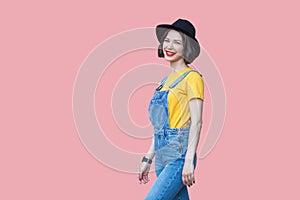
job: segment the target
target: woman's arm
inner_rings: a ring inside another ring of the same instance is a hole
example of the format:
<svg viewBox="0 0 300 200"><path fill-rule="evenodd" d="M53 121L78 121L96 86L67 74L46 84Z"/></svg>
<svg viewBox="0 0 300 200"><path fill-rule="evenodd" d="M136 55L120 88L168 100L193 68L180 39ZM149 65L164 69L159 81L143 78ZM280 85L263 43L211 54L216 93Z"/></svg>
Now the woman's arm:
<svg viewBox="0 0 300 200"><path fill-rule="evenodd" d="M155 155L154 146L154 138L153 136L152 142L150 146L146 155L144 156L147 158L152 160L153 159Z"/></svg>
<svg viewBox="0 0 300 200"><path fill-rule="evenodd" d="M189 135L188 146L187 152L185 158L185 162L182 174L182 179L184 184L188 186L190 186L195 182L194 175L194 165L193 160L194 162L194 156L196 152L200 136L201 129L202 125L202 114L203 102L202 100L198 98L193 98L195 99L190 100L189 104L190 110L191 119L191 123Z"/></svg>
<svg viewBox="0 0 300 200"><path fill-rule="evenodd" d="M140 183L144 183L145 184L149 182L150 181L148 176L148 172L149 174L151 164L150 164L146 162L142 162L139 169L138 178L140 182ZM155 156L154 145L154 138L153 136L152 142L150 146L146 155L144 156L147 158L153 160L154 156Z"/></svg>

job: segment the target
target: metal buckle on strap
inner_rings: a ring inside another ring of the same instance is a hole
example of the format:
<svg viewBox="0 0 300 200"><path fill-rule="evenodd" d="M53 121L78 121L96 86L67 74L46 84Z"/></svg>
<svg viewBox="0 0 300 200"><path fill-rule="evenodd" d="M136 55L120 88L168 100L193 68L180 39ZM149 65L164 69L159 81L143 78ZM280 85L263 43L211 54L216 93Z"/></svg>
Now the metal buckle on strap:
<svg viewBox="0 0 300 200"><path fill-rule="evenodd" d="M162 89L163 85L159 85L156 89L156 91L160 91Z"/></svg>

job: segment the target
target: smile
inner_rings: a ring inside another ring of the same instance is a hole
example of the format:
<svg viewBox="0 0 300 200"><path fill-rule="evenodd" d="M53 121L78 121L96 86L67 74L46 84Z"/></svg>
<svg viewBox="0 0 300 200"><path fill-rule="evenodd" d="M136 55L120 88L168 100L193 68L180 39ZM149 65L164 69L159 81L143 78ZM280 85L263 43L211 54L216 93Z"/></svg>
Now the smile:
<svg viewBox="0 0 300 200"><path fill-rule="evenodd" d="M172 52L167 50L165 50L167 56L171 57L172 56L176 54L176 52Z"/></svg>

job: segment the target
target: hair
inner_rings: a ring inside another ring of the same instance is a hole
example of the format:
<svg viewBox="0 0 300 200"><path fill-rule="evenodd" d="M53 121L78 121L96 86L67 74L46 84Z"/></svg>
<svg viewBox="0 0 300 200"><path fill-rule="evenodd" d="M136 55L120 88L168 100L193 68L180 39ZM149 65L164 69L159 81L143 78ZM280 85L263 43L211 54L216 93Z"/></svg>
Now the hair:
<svg viewBox="0 0 300 200"><path fill-rule="evenodd" d="M194 40L185 34L179 31L178 31L181 36L183 40L183 57L185 64L189 64L193 62L199 54L195 49L195 48L194 44L193 46ZM169 29L169 30L165 31L161 38L160 43L158 47L158 57L164 57L163 46L163 44L164 40L168 33L168 32L173 29Z"/></svg>

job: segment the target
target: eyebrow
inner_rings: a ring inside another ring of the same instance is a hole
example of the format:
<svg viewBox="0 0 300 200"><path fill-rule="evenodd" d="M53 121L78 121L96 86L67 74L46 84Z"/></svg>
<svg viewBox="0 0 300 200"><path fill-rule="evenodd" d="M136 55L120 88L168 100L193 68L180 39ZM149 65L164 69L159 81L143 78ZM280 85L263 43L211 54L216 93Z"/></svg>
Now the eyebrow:
<svg viewBox="0 0 300 200"><path fill-rule="evenodd" d="M182 41L178 39L174 39L174 41L177 41L182 42ZM165 39L169 39L167 36Z"/></svg>

